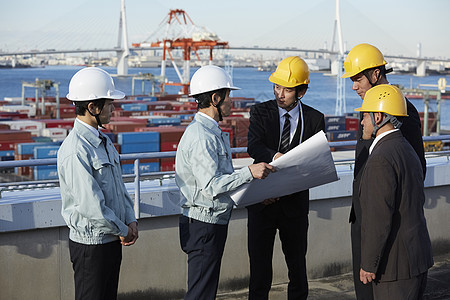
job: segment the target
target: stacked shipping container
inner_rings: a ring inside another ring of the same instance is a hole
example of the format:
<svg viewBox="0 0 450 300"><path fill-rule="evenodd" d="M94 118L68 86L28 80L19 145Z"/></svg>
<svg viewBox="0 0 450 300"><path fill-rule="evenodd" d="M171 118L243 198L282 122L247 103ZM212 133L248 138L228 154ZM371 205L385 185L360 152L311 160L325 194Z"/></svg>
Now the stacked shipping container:
<svg viewBox="0 0 450 300"><path fill-rule="evenodd" d="M120 154L133 153L176 151L179 142L187 126L192 120L197 110L197 103L187 98L177 99L178 95L169 95L161 97L136 96L114 101L115 109L111 121L102 131L109 136ZM12 159L21 160L25 159L51 157L72 128L75 116L74 107L70 102L62 97L59 112L62 119L54 119L56 115L56 107L54 99L46 100L46 113L42 114L40 109L35 110L36 116L32 119L23 107L14 113L12 105L5 111L0 111L0 156L1 160ZM247 139L249 123L249 107L257 102L253 99L240 97L233 99L232 114L224 119L220 124L221 129L229 134L231 147L247 147ZM348 116L344 117L327 116L325 120L327 134L330 141L350 140L355 138L359 122L357 117ZM164 171L174 171L175 158L154 159L140 160L141 172ZM55 177L55 169L38 167L32 168L21 167L14 170L18 175L39 179L49 179ZM122 161L122 171L127 174L133 172L133 161ZM246 152L233 157L249 157Z"/></svg>

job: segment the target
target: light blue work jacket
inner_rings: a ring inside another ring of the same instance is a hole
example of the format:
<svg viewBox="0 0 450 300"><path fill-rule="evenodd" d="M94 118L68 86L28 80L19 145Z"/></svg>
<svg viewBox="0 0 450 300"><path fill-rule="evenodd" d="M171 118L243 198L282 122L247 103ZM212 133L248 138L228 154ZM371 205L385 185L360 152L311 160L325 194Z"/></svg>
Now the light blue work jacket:
<svg viewBox="0 0 450 300"><path fill-rule="evenodd" d="M228 193L246 182L250 182L253 178L249 168L245 167L239 170L235 171L232 164L232 155L228 133L222 132L215 122L201 114L197 113L194 119L184 132L177 149L176 160L176 182L184 198L180 201L185 216L204 222L216 224L228 224L234 203Z"/></svg>
<svg viewBox="0 0 450 300"><path fill-rule="evenodd" d="M70 230L69 238L73 241L84 244L104 244L119 239L119 236L128 236L128 225L136 220L133 208L133 202L128 193L123 182L118 153L107 136L101 134L107 138L106 148L99 137L80 122L75 121L74 127L62 144L58 152L57 162L62 202L62 215Z"/></svg>

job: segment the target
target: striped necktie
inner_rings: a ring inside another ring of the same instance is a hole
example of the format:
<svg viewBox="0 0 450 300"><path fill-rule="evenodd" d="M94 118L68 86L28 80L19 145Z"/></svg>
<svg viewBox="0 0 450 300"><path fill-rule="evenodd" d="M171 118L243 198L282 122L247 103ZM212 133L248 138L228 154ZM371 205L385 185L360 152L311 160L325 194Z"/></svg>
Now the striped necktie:
<svg viewBox="0 0 450 300"><path fill-rule="evenodd" d="M280 144L279 151L280 152L284 154L289 151L290 135L290 129L291 125L290 124L290 116L287 112L284 116L285 117L285 121L282 133L281 140Z"/></svg>

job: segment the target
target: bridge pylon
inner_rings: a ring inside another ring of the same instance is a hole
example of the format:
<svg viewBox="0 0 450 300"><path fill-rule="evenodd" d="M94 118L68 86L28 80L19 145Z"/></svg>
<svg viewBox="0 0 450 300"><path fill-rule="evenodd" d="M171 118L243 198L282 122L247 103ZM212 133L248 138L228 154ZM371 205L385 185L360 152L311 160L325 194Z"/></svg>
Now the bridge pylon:
<svg viewBox="0 0 450 300"><path fill-rule="evenodd" d="M331 44L331 52L334 52L334 48L336 33L337 32L338 36L338 40L339 50L337 55L332 59L331 66L331 71L332 75L336 75L337 79L337 95L336 100L335 115L341 115L346 112L345 87L344 79L342 77L341 79L344 62L344 47L341 27L340 14L340 1L336 0L335 22L334 23L333 38Z"/></svg>
<svg viewBox="0 0 450 300"><path fill-rule="evenodd" d="M116 51L118 59L117 66L117 75L124 76L128 75L128 58L130 54L128 43L128 37L126 17L125 0L121 0L121 8L119 25L118 40L117 51Z"/></svg>

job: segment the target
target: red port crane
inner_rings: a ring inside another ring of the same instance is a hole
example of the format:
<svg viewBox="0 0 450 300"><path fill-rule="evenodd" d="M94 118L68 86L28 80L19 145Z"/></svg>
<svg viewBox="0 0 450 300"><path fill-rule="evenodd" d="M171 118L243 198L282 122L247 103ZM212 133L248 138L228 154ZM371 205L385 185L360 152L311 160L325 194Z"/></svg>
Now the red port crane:
<svg viewBox="0 0 450 300"><path fill-rule="evenodd" d="M200 60L197 50L209 49L210 53L209 58L210 65L213 59L213 48L222 49L228 48L228 42L219 41L219 38L213 33L208 31L204 28L196 26L186 12L180 9L176 9L169 12L168 16L162 21L160 26L155 32L161 31L165 25L165 32L163 38L156 38L156 42L151 42L133 43L132 46L138 48L147 48L149 49L157 47L163 49L163 53L161 67L161 76L165 78L166 58L168 55L178 75L180 82L161 82L161 92L164 93L165 89L165 85L173 85L182 87L180 93L188 95L189 91L190 77L190 68L191 52L195 53L198 60ZM184 64L183 69L183 76L179 71L172 54L173 49L181 49L183 53ZM155 37L153 33L147 40Z"/></svg>

